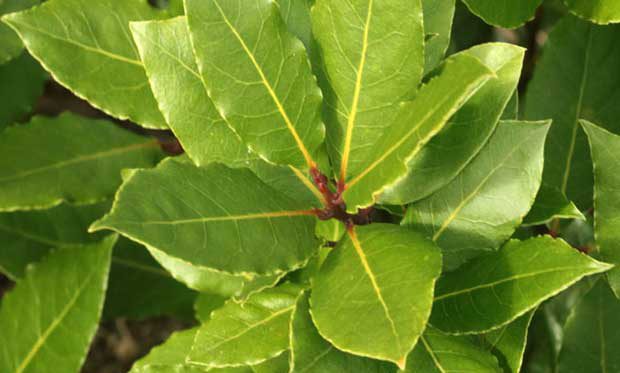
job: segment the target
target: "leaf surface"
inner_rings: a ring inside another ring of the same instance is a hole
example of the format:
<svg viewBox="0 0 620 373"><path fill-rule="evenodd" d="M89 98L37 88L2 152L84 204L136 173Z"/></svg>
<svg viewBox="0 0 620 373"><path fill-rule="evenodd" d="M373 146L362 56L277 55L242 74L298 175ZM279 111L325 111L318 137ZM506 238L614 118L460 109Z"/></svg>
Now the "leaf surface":
<svg viewBox="0 0 620 373"><path fill-rule="evenodd" d="M311 298L312 316L321 335L339 349L354 354L392 362L404 368L406 359L424 328L431 308L434 284L441 271L441 259L437 246L417 233L394 225L382 224L371 224L350 230L346 239L328 257L313 281L313 290Z"/></svg>
<svg viewBox="0 0 620 373"><path fill-rule="evenodd" d="M449 119L480 86L494 74L476 58L468 55L459 55L445 61L440 74L420 89L415 100L400 104L399 113L392 123L367 151L366 159L350 172L355 176L346 180L347 188L343 195L349 212L356 212L358 208L370 206L387 186L394 183L407 172L407 162L438 132L442 129Z"/></svg>
<svg viewBox="0 0 620 373"><path fill-rule="evenodd" d="M489 24L500 27L509 28L515 28L520 26L531 19L535 17L535 11L542 2L542 0L463 0L470 10Z"/></svg>
<svg viewBox="0 0 620 373"><path fill-rule="evenodd" d="M297 268L315 253L319 245L314 235L315 220L312 207L281 194L264 183L248 169L231 169L216 163L201 168L168 158L153 170L140 170L133 173L119 190L111 212L93 225L91 229L112 229L149 247L163 252L167 255L194 265L232 274L256 273L261 274L275 274Z"/></svg>
<svg viewBox="0 0 620 373"><path fill-rule="evenodd" d="M18 35L5 24L0 23L0 65L5 63L18 56L23 50L23 44ZM0 4L0 16L6 14L23 10L33 6L39 4L40 0L3 0Z"/></svg>
<svg viewBox="0 0 620 373"><path fill-rule="evenodd" d="M616 68L620 63L620 25L603 27L595 25L572 16L568 16L559 22L551 32L526 93L525 119L553 119L545 151L545 161L544 182L559 189L583 211L592 207L592 164L585 135L578 123L578 119L587 119L613 132L620 130L620 106L612 103L620 101L620 91L616 90L620 82L620 70Z"/></svg>
<svg viewBox="0 0 620 373"><path fill-rule="evenodd" d="M374 373L393 372L394 368L391 364L357 356L340 351L323 338L316 329L311 318L309 306L308 295L299 297L291 323L291 343L292 365L291 373Z"/></svg>
<svg viewBox="0 0 620 373"><path fill-rule="evenodd" d="M616 265L620 264L620 140L620 136L611 133L586 121L582 121L582 126L586 133L590 142L591 151L594 167L595 184L594 189L594 198L595 240L602 260ZM615 268L607 273L610 286L615 293L620 299L620 268Z"/></svg>
<svg viewBox="0 0 620 373"><path fill-rule="evenodd" d="M230 367L248 365L256 365L279 355L288 348L289 342L290 319L301 291L299 287L290 284L287 284L252 295L247 302L240 304L230 300L221 308L213 312L209 321L199 328L187 361L191 363L207 367Z"/></svg>
<svg viewBox="0 0 620 373"><path fill-rule="evenodd" d="M558 371L569 373L586 372L601 373L618 371L620 367L620 357L615 348L620 342L620 334L618 326L620 310L620 302L608 286L605 281L599 280L592 290L582 299L572 311L564 327L564 335L562 349L560 354Z"/></svg>
<svg viewBox="0 0 620 373"><path fill-rule="evenodd" d="M463 106L450 120L444 129L436 136L408 162L408 173L395 184L389 187L381 196L381 202L393 204L406 204L427 197L454 179L476 155L482 149L497 126L499 120L516 88L521 72L524 50L513 45L498 43L478 45L461 53L477 58L497 75L488 80Z"/></svg>
<svg viewBox="0 0 620 373"><path fill-rule="evenodd" d="M523 225L539 225L547 223L555 219L574 219L587 220L581 212L574 204L566 198L560 190L543 183L537 195L532 208L523 221Z"/></svg>
<svg viewBox="0 0 620 373"><path fill-rule="evenodd" d="M313 158L323 140L324 130L320 116L321 94L311 70L303 44L288 32L280 15L278 7L274 2L263 0L247 4L240 0L227 1L215 0L185 0L185 6L189 27L199 69L206 82L209 94L220 114L251 149L264 158L277 164L290 164L299 168L313 167L317 164Z"/></svg>
<svg viewBox="0 0 620 373"><path fill-rule="evenodd" d="M443 58L449 46L453 19L455 11L455 0L422 0L423 18L425 38L424 49L425 65L424 72L427 73L433 70L440 62Z"/></svg>
<svg viewBox="0 0 620 373"><path fill-rule="evenodd" d="M502 372L495 357L490 352L486 351L475 344L472 340L467 337L461 336L456 336L445 334L432 327L427 327L424 334L409 357L408 367L402 373L453 373L466 372L489 373L498 373Z"/></svg>
<svg viewBox="0 0 620 373"><path fill-rule="evenodd" d="M599 24L607 24L620 22L620 3L614 0L564 0L564 2L572 13L586 19Z"/></svg>
<svg viewBox="0 0 620 373"><path fill-rule="evenodd" d="M505 371L512 373L517 373L521 372L521 367L523 362L524 354L526 347L528 332L528 328L533 317L534 311L533 310L501 328L490 332L483 335L483 337L488 344L488 348L495 353Z"/></svg>
<svg viewBox="0 0 620 373"><path fill-rule="evenodd" d="M0 310L0 371L8 373L25 373L48 372L51 366L59 372L75 372L79 371L87 352L89 344L97 328L103 302L110 262L112 247L116 240L116 236L109 236L100 243L78 247L59 249L55 251L43 261L30 269L23 280L15 288L3 298Z"/></svg>
<svg viewBox="0 0 620 373"><path fill-rule="evenodd" d="M2 17L2 20L13 28L20 36L30 53L53 75L54 79L105 112L120 119L129 119L148 128L166 128L165 122L159 111L149 87L146 75L130 35L129 22L166 17L169 13L152 8L146 1L134 0L102 0L95 2L84 0L52 0L32 9Z"/></svg>
<svg viewBox="0 0 620 373"><path fill-rule="evenodd" d="M42 93L47 76L41 67L26 53L25 53L6 64L0 66L0 95L0 102L2 102L0 109L0 129L21 119L32 110L36 100Z"/></svg>
<svg viewBox="0 0 620 373"><path fill-rule="evenodd" d="M543 166L543 152L545 137L549 127L549 122L509 122L500 123L488 143L471 163L450 183L429 197L413 204L409 207L402 224L425 233L429 237L433 239L443 249L446 266L452 269L481 251L497 248L510 237L528 211L539 189Z"/></svg>
<svg viewBox="0 0 620 373"><path fill-rule="evenodd" d="M389 127L401 101L411 99L421 79L424 66L424 36L421 0L397 0L386 2L371 0L317 0L312 10L312 19L314 35L321 50L326 77L331 89L325 103L328 134L327 142L334 167L343 181L352 176L377 138Z"/></svg>
<svg viewBox="0 0 620 373"><path fill-rule="evenodd" d="M438 281L430 323L443 331L451 333L480 333L499 328L534 308L544 300L558 293L585 276L609 270L612 266L595 260L579 252L560 239L555 240L546 235L524 241L511 240L498 251L481 256L446 274Z"/></svg>
<svg viewBox="0 0 620 373"><path fill-rule="evenodd" d="M13 126L5 129L0 137L0 153L8 156L0 157L0 211L48 208L64 202L86 203L99 201L111 196L121 183L120 171L125 168L140 167L149 167L155 164L161 157L158 143L154 140L134 134L106 121L87 119L73 114L65 113L56 118L35 117L25 126Z"/></svg>

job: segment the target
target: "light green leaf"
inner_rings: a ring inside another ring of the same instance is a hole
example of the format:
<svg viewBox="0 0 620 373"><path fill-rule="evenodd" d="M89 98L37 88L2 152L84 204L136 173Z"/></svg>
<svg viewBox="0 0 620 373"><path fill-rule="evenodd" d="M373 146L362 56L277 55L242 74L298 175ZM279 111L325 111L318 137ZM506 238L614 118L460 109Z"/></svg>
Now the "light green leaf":
<svg viewBox="0 0 620 373"><path fill-rule="evenodd" d="M540 190L539 190L532 208L523 221L523 225L528 226L545 224L555 219L575 219L586 220L585 217L573 203L567 199L559 189L542 183Z"/></svg>
<svg viewBox="0 0 620 373"><path fill-rule="evenodd" d="M455 0L422 0L423 14L424 18L425 48L424 50L425 64L424 72L427 73L433 70L442 60L449 45L452 28L452 24L455 11Z"/></svg>
<svg viewBox="0 0 620 373"><path fill-rule="evenodd" d="M6 64L0 66L0 100L2 104L0 108L0 131L7 125L12 124L22 118L31 111L37 98L42 94L47 75L40 67L27 53L23 53L21 56Z"/></svg>
<svg viewBox="0 0 620 373"><path fill-rule="evenodd" d="M308 298L305 294L298 300L291 324L291 350L292 362L291 373L372 373L393 372L394 368L391 364L349 354L341 351L322 338L313 323L310 314Z"/></svg>
<svg viewBox="0 0 620 373"><path fill-rule="evenodd" d="M277 356L289 348L289 327L291 316L301 289L291 284L287 284L252 295L247 302L240 304L230 300L221 308L213 312L210 320L199 329L187 362L207 367L229 367L258 364Z"/></svg>
<svg viewBox="0 0 620 373"><path fill-rule="evenodd" d="M528 329L534 313L533 310L499 329L490 332L483 335L484 340L487 342L489 350L493 351L498 358L501 365L507 373L520 373L527 341Z"/></svg>
<svg viewBox="0 0 620 373"><path fill-rule="evenodd" d="M315 231L316 236L329 242L338 242L344 235L346 231L346 227L344 223L338 220L334 219L328 220L317 220Z"/></svg>
<svg viewBox="0 0 620 373"><path fill-rule="evenodd" d="M511 122L501 122L487 144L478 155L452 182L429 197L415 203L409 207L402 224L423 232L442 248L446 266L451 269L485 250L497 248L510 237L530 208L539 189L543 166L543 149L546 134L549 128L549 122Z"/></svg>
<svg viewBox="0 0 620 373"><path fill-rule="evenodd" d="M12 211L20 209L35 209L48 208L64 202L86 203L99 201L111 196L121 183L120 169L135 167L151 167L162 157L157 141L134 134L106 121L88 119L71 114L66 113L56 118L35 117L31 122L24 126L18 125L7 128L0 134L0 154L7 155L0 158L0 211Z"/></svg>
<svg viewBox="0 0 620 373"><path fill-rule="evenodd" d="M595 181L594 198L595 240L602 260L618 265L620 261L620 152L620 136L611 133L586 121L582 121L582 126L588 136L593 161ZM615 294L620 298L620 268L615 268L607 274L610 285Z"/></svg>
<svg viewBox="0 0 620 373"><path fill-rule="evenodd" d="M90 224L110 208L108 202L78 207L65 204L46 210L23 211L8 213L0 213L0 241L2 245L0 249L0 271L12 279L16 280L23 277L28 264L35 262L46 256L52 247L68 247L95 242L101 239L102 235L89 235L87 231Z"/></svg>
<svg viewBox="0 0 620 373"><path fill-rule="evenodd" d="M5 24L0 23L0 65L5 63L18 56L23 51L23 44L18 35ZM0 16L6 14L23 10L33 6L39 4L40 0L4 0L0 2Z"/></svg>
<svg viewBox="0 0 620 373"><path fill-rule="evenodd" d="M314 234L315 217L312 207L281 194L261 181L257 176L247 169L234 169L215 163L202 168L168 159L152 170L139 170L129 176L117 194L116 200L111 212L92 226L91 230L112 229L150 248L182 261L230 274L242 274L253 273L267 275L276 274L298 268L317 251L319 243Z"/></svg>
<svg viewBox="0 0 620 373"><path fill-rule="evenodd" d="M278 6L272 1L263 0L249 4L236 0L185 0L187 18L199 68L206 83L210 97L221 115L252 150L266 159L278 164L290 164L296 167L315 167L314 156L323 140L324 129L320 119L321 94L311 70L303 44L288 32L279 13ZM235 56L233 64L230 59L231 54Z"/></svg>
<svg viewBox="0 0 620 373"><path fill-rule="evenodd" d="M370 206L386 187L394 183L407 172L407 164L433 136L439 132L450 118L485 81L492 77L493 73L476 58L463 54L447 59L441 69L441 73L420 89L415 100L400 104L399 113L394 121L367 151L367 157L356 169L355 176L346 181L347 188L343 194L349 212L356 212L358 208Z"/></svg>
<svg viewBox="0 0 620 373"><path fill-rule="evenodd" d="M78 372L85 358L90 342L96 331L104 297L112 249L116 239L114 235L97 244L71 248L58 249L43 261L29 269L24 279L9 293L2 300L0 311L0 371L8 373L25 373L48 372L50 367L59 372Z"/></svg>
<svg viewBox="0 0 620 373"><path fill-rule="evenodd" d="M171 315L186 319L193 319L193 304L196 294L177 281L153 259L145 248L127 239L121 238L113 251L112 264L104 308L103 317L107 319L122 317L133 319L143 319L154 316Z"/></svg>
<svg viewBox="0 0 620 373"><path fill-rule="evenodd" d="M572 13L586 19L599 24L607 24L620 22L620 3L615 0L564 0L564 2Z"/></svg>
<svg viewBox="0 0 620 373"><path fill-rule="evenodd" d="M388 188L381 197L381 201L392 204L406 204L427 197L454 179L476 155L483 147L497 126L499 120L516 88L520 75L524 53L522 48L507 44L494 43L477 46L461 53L477 58L497 75L485 83L463 106L454 116L442 131L436 136L412 159L408 163L409 172L395 184Z"/></svg>
<svg viewBox="0 0 620 373"><path fill-rule="evenodd" d="M527 91L525 113L526 119L554 119L545 153L544 182L559 189L582 210L592 207L592 167L586 138L578 123L578 119L588 119L609 130L617 132L620 128L620 105L612 104L620 100L620 92L617 88L620 83L620 69L615 68L620 64L620 25L612 26L597 26L569 15L559 22L550 34Z"/></svg>
<svg viewBox="0 0 620 373"><path fill-rule="evenodd" d="M543 0L463 0L470 10L489 24L500 27L509 28L516 28L522 25L528 21L534 18L536 10Z"/></svg>
<svg viewBox="0 0 620 373"><path fill-rule="evenodd" d="M51 0L30 10L5 16L1 19L14 29L20 36L29 52L51 73L55 80L87 100L94 106L117 118L129 119L148 128L166 128L165 122L158 109L148 84L147 78L130 35L129 22L167 17L169 13L153 8L147 1L137 0L99 0L95 2L87 0Z"/></svg>
<svg viewBox="0 0 620 373"><path fill-rule="evenodd" d="M486 351L478 346L468 337L443 334L435 328L429 326L409 357L408 362L408 368L402 373L456 373L465 372L488 373L498 373L502 372L495 357L490 352Z"/></svg>
<svg viewBox="0 0 620 373"><path fill-rule="evenodd" d="M367 225L348 230L348 237L328 257L313 281L313 290L311 299L312 315L320 334L338 349L354 354L393 362L403 369L407 357L424 329L431 308L434 284L441 271L441 259L437 246L417 233L394 225L382 224Z"/></svg>
<svg viewBox="0 0 620 373"><path fill-rule="evenodd" d="M579 302L570 315L564 328L564 336L562 348L559 360L559 372L566 373L575 373L588 372L597 373L616 372L620 370L620 356L617 352L617 347L620 342L619 324L620 302L608 286L605 281L599 280L593 289Z"/></svg>
<svg viewBox="0 0 620 373"><path fill-rule="evenodd" d="M585 276L609 270L612 266L595 260L579 252L560 239L555 240L546 235L524 241L511 240L498 251L484 255L465 264L456 270L445 274L437 283L435 300L430 322L434 326L446 332L455 333L481 333L496 329L514 320L534 308L543 301L565 289Z"/></svg>
<svg viewBox="0 0 620 373"><path fill-rule="evenodd" d="M330 86L330 94L326 96L325 108L328 132L327 143L334 167L341 180L354 176L369 150L379 136L388 128L399 109L399 102L413 98L422 77L424 66L424 33L421 0L394 0L389 2L370 0L317 0L312 10L313 31L322 54L326 78Z"/></svg>

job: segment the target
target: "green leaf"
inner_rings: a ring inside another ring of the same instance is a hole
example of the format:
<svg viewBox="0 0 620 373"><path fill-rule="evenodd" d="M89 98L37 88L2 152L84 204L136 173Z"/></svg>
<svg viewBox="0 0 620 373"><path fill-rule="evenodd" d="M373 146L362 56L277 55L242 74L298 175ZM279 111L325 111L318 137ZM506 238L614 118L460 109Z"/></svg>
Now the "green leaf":
<svg viewBox="0 0 620 373"><path fill-rule="evenodd" d="M18 35L6 25L0 23L0 65L5 63L18 56L23 51L23 44ZM39 4L40 0L3 0L0 4L0 16L6 14L23 10L31 7L37 4Z"/></svg>
<svg viewBox="0 0 620 373"><path fill-rule="evenodd" d="M620 335L618 326L620 311L620 302L615 296L604 280L599 280L595 287L576 305L564 328L564 341L559 360L559 372L566 373L590 372L594 373L617 372L620 368L620 356L617 352L616 347L620 342Z"/></svg>
<svg viewBox="0 0 620 373"><path fill-rule="evenodd" d="M271 1L259 1L249 5L239 0L228 1L214 0L185 0L187 18L199 68L206 83L209 94L220 114L251 149L265 159L278 164L290 164L296 167L311 167L316 164L313 158L324 138L324 129L320 119L321 93L312 74L303 44L287 31L276 4ZM231 55L236 56L231 64Z"/></svg>
<svg viewBox="0 0 620 373"><path fill-rule="evenodd" d="M461 53L481 60L496 76L486 82L463 106L454 116L442 131L429 142L415 157L408 162L408 173L395 184L389 187L381 197L382 202L393 204L406 204L427 197L454 179L483 147L497 126L499 120L516 88L520 75L524 53L522 48L507 44L494 43L477 46Z"/></svg>
<svg viewBox="0 0 620 373"><path fill-rule="evenodd" d="M505 108L501 118L503 120L519 120L519 107L520 101L519 97L519 93L516 89L511 98Z"/></svg>
<svg viewBox="0 0 620 373"><path fill-rule="evenodd" d="M221 308L212 313L210 320L199 329L194 341L192 350L187 361L191 363L211 368L216 367L230 367L248 365L255 365L277 356L289 348L289 327L291 316L301 289L290 283L252 295L243 305L230 300Z"/></svg>
<svg viewBox="0 0 620 373"><path fill-rule="evenodd" d="M257 365L249 366L253 373L285 373L289 371L289 362L290 358L288 353L283 353L278 356L274 358Z"/></svg>
<svg viewBox="0 0 620 373"><path fill-rule="evenodd" d="M327 143L335 170L342 181L354 176L374 142L390 125L399 108L400 102L412 98L422 77L424 66L424 36L421 0L395 0L387 2L371 0L317 0L312 10L313 31L321 50L326 77L331 89L325 103L328 134Z"/></svg>
<svg viewBox="0 0 620 373"><path fill-rule="evenodd" d="M620 191L618 187L620 183L620 136L611 133L586 121L582 121L582 126L588 136L593 160L595 181L594 198L595 240L602 260L618 265L620 261ZM615 294L620 298L620 268L615 268L607 274L610 285Z"/></svg>
<svg viewBox="0 0 620 373"><path fill-rule="evenodd" d="M415 100L401 104L397 117L367 152L367 157L355 170L355 176L345 181L347 188L343 194L349 212L356 212L358 208L370 206L386 187L394 183L407 172L407 164L434 135L441 130L449 119L481 85L494 74L476 58L465 54L460 54L447 60L442 66L441 73L420 89Z"/></svg>
<svg viewBox="0 0 620 373"><path fill-rule="evenodd" d="M403 369L407 357L424 329L431 308L434 284L441 271L441 258L437 247L417 233L394 225L382 224L367 225L348 230L348 237L328 257L313 281L313 290L311 300L313 318L321 335L338 349L354 354L393 362Z"/></svg>
<svg viewBox="0 0 620 373"><path fill-rule="evenodd" d="M168 12L157 10L149 5L147 1L135 0L102 0L95 3L87 0L50 0L35 8L3 17L2 20L10 26L19 34L30 53L51 73L55 80L87 100L94 106L117 118L129 119L148 128L166 128L165 122L159 111L149 87L146 75L130 35L129 22L168 17Z"/></svg>
<svg viewBox="0 0 620 373"><path fill-rule="evenodd" d="M49 253L50 249L54 247L69 247L96 242L101 239L102 235L89 235L87 231L90 224L104 213L109 207L109 203L105 202L94 205L74 206L63 204L48 210L21 211L9 213L0 213L0 241L2 245L0 252L0 271L15 281L23 277L28 264L38 261Z"/></svg>
<svg viewBox="0 0 620 373"><path fill-rule="evenodd" d="M500 27L509 28L516 28L522 25L528 21L534 18L536 10L543 0L463 0L470 10L489 24Z"/></svg>
<svg viewBox="0 0 620 373"><path fill-rule="evenodd" d="M149 317L165 315L172 315L186 319L192 319L193 313L193 303L197 294L178 282L151 257L145 248L129 240L121 238L115 248L112 259L112 264L104 308L103 317L107 319L122 317L133 319L144 319Z"/></svg>
<svg viewBox="0 0 620 373"><path fill-rule="evenodd" d="M620 105L611 104L620 100L620 91L616 90L620 82L620 70L616 68L620 63L620 26L597 26L569 15L559 22L550 34L527 91L525 113L526 119L554 119L545 153L544 182L559 189L583 211L592 207L592 167L586 138L578 123L578 119L587 119L611 131L620 131Z"/></svg>
<svg viewBox="0 0 620 373"><path fill-rule="evenodd" d="M394 370L391 364L349 354L341 351L322 338L313 323L311 318L307 294L299 298L291 323L291 346L292 364L291 373L368 373L393 372Z"/></svg>
<svg viewBox="0 0 620 373"><path fill-rule="evenodd" d="M43 92L44 84L47 79L47 75L34 60L26 53L24 53L14 60L4 65L0 65L0 81L3 83L0 86L0 102L2 102L0 109L0 131L7 125L11 124L21 119L32 110L36 100Z"/></svg>
<svg viewBox="0 0 620 373"><path fill-rule="evenodd" d="M549 128L549 122L510 122L501 122L487 144L473 161L450 183L429 197L413 204L409 208L401 224L423 232L435 241L443 250L446 267L452 269L483 251L497 248L511 236L529 210L539 188L543 166L543 149L546 134Z"/></svg>
<svg viewBox="0 0 620 373"><path fill-rule="evenodd" d="M502 372L495 357L490 352L486 351L475 344L472 340L467 337L461 336L455 336L444 334L432 327L428 327L408 359L408 366L403 373L450 373L465 372L488 373L498 373Z"/></svg>
<svg viewBox="0 0 620 373"><path fill-rule="evenodd" d="M338 242L344 235L346 231L346 227L344 223L338 220L334 219L328 220L317 220L315 231L316 236L323 239L328 242Z"/></svg>
<svg viewBox="0 0 620 373"><path fill-rule="evenodd" d="M422 0L423 14L424 18L425 48L424 50L425 64L424 72L427 73L433 70L440 62L444 57L445 53L449 46L453 19L455 11L455 0Z"/></svg>
<svg viewBox="0 0 620 373"><path fill-rule="evenodd" d="M572 202L568 200L560 190L556 188L543 183L537 195L532 208L523 221L523 225L528 226L545 224L555 219L574 219L587 220L581 212Z"/></svg>
<svg viewBox="0 0 620 373"><path fill-rule="evenodd" d="M498 358L501 365L507 373L520 373L527 341L528 329L534 313L533 310L499 329L490 332L483 335L484 340L487 342L489 350L493 351Z"/></svg>
<svg viewBox="0 0 620 373"><path fill-rule="evenodd" d="M579 252L560 239L555 240L546 235L524 241L511 240L499 250L474 259L452 272L445 274L437 283L435 300L430 322L434 326L446 332L455 333L480 333L490 331L505 325L534 308L543 301L565 289L585 276L609 270L612 266L595 260Z"/></svg>
<svg viewBox="0 0 620 373"><path fill-rule="evenodd" d="M85 358L89 344L96 331L104 297L112 249L116 240L116 236L110 236L100 243L81 247L58 249L43 261L29 269L24 280L17 285L15 289L3 297L0 312L0 371L10 373L48 372L50 367L59 372L77 372Z"/></svg>
<svg viewBox="0 0 620 373"><path fill-rule="evenodd" d="M315 217L312 207L281 194L261 181L257 176L247 169L234 169L215 163L202 168L168 159L152 170L139 170L130 175L117 194L115 203L111 212L92 226L91 230L112 229L132 239L172 257L192 264L231 274L243 274L252 273L270 275L298 268L317 251L319 243L314 234Z"/></svg>
<svg viewBox="0 0 620 373"><path fill-rule="evenodd" d="M572 13L586 19L599 24L607 24L620 22L620 3L614 0L564 0L564 2Z"/></svg>
<svg viewBox="0 0 620 373"><path fill-rule="evenodd" d="M194 306L196 318L202 323L205 323L211 319L212 312L222 307L227 299L221 296L207 293L200 293L196 299Z"/></svg>

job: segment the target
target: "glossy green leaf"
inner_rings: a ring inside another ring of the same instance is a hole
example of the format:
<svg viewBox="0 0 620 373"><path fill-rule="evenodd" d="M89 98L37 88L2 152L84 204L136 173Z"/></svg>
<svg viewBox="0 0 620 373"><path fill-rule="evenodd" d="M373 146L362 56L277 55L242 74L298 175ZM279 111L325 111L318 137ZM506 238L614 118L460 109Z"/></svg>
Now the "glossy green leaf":
<svg viewBox="0 0 620 373"><path fill-rule="evenodd" d="M29 10L3 17L2 20L13 28L19 34L28 50L52 75L54 79L105 112L120 119L129 119L146 127L153 128L166 128L165 122L159 111L149 87L146 75L130 35L129 22L167 17L169 13L153 8L147 1L137 0L100 0L96 2L85 0L49 0L40 6Z"/></svg>
<svg viewBox="0 0 620 373"><path fill-rule="evenodd" d="M478 346L468 337L448 335L443 333L432 327L428 327L413 351L409 356L408 367L403 373L454 373L465 372L488 373L498 373L502 372L495 357L489 352Z"/></svg>
<svg viewBox="0 0 620 373"><path fill-rule="evenodd" d="M564 0L564 2L571 12L581 17L596 23L601 24L615 23L620 22L620 3L615 0Z"/></svg>
<svg viewBox="0 0 620 373"><path fill-rule="evenodd" d="M560 239L555 240L546 235L524 241L511 240L499 250L474 259L452 272L445 274L437 283L435 300L430 320L431 324L444 331L452 333L480 333L496 329L514 320L534 308L543 301L565 289L585 276L609 270L612 266L595 260L579 252Z"/></svg>
<svg viewBox="0 0 620 373"><path fill-rule="evenodd" d="M140 170L130 175L118 192L112 211L92 226L92 230L111 229L145 245L182 261L232 274L256 273L261 274L275 274L297 268L315 253L319 245L314 235L314 220L312 207L278 193L247 169L234 169L215 163L202 168L168 159L152 170Z"/></svg>
<svg viewBox="0 0 620 373"><path fill-rule="evenodd" d="M556 188L543 183L537 195L532 208L523 221L524 226L545 224L555 219L576 219L587 220L581 212L574 204L566 198L560 190Z"/></svg>
<svg viewBox="0 0 620 373"><path fill-rule="evenodd" d="M483 335L484 340L487 342L489 350L493 351L496 355L501 365L507 373L520 373L526 346L528 332L528 328L533 317L534 311L531 311L499 329L490 332Z"/></svg>
<svg viewBox="0 0 620 373"><path fill-rule="evenodd" d="M315 166L314 156L323 140L324 130L320 117L321 94L311 70L303 44L288 32L279 13L278 7L274 2L262 0L249 5L239 0L230 1L212 0L185 0L186 13L198 65L206 84L209 94L220 114L251 149L269 161L280 164L290 164L297 167ZM235 56L232 64L230 57Z"/></svg>
<svg viewBox="0 0 620 373"><path fill-rule="evenodd" d="M52 247L68 247L91 243L102 239L101 235L89 235L87 231L90 224L104 213L109 207L109 203L105 202L99 204L75 207L65 204L46 210L22 211L7 213L0 213L0 241L2 245L0 249L0 272L15 280L23 277L28 264L35 262L46 256Z"/></svg>
<svg viewBox="0 0 620 373"><path fill-rule="evenodd" d="M10 373L25 373L48 372L50 367L59 372L77 372L85 358L90 341L96 331L101 310L106 286L112 248L116 240L116 236L111 236L97 244L56 250L43 261L30 269L21 283L12 291L3 298L0 310L0 371Z"/></svg>
<svg viewBox="0 0 620 373"><path fill-rule="evenodd" d="M0 23L0 65L5 63L18 56L23 50L23 44L18 35L5 24ZM40 0L3 0L0 4L0 16L6 14L23 10L33 6L39 4Z"/></svg>
<svg viewBox="0 0 620 373"><path fill-rule="evenodd" d="M483 147L497 126L499 120L516 88L520 75L524 53L522 48L508 44L492 43L477 46L461 53L477 58L497 75L486 82L463 106L454 116L442 131L429 142L415 157L408 162L409 173L395 184L389 187L381 197L381 201L392 204L406 204L427 197L454 179Z"/></svg>
<svg viewBox="0 0 620 373"><path fill-rule="evenodd" d="M440 74L420 89L415 100L401 104L395 120L367 151L366 159L351 171L355 176L346 180L347 188L343 194L349 212L356 212L358 208L370 206L387 186L392 184L407 172L407 164L433 136L442 129L449 119L482 84L494 74L476 58L465 54L461 54L447 60L442 67Z"/></svg>
<svg viewBox="0 0 620 373"><path fill-rule="evenodd" d="M349 354L341 351L322 338L313 323L310 313L308 297L305 295L299 298L291 323L291 373L370 373L395 372L391 364Z"/></svg>
<svg viewBox="0 0 620 373"><path fill-rule="evenodd" d="M582 125L589 139L594 167L595 185L594 203L595 233L596 244L602 260L618 265L620 260L620 137L586 121L582 121ZM620 298L620 268L615 268L607 274L610 285L616 295Z"/></svg>
<svg viewBox="0 0 620 373"><path fill-rule="evenodd" d="M165 315L172 315L186 319L192 319L193 313L193 303L197 294L178 282L151 257L145 248L127 239L121 238L115 247L112 259L112 264L104 308L103 317L107 319L118 317L123 317L131 319L144 319L150 317Z"/></svg>
<svg viewBox="0 0 620 373"><path fill-rule="evenodd" d="M440 62L443 58L450 43L450 39L452 28L452 24L455 11L455 0L422 0L423 16L425 39L424 47L425 66L424 71L427 73L433 70Z"/></svg>
<svg viewBox="0 0 620 373"><path fill-rule="evenodd" d="M403 100L411 99L422 77L424 66L424 33L421 0L395 0L387 2L368 0L317 0L312 10L313 31L321 50L327 80L332 92L326 97L325 108L328 112L326 116L328 133L327 142L335 171L343 181L354 175L377 138L389 127Z"/></svg>
<svg viewBox="0 0 620 373"><path fill-rule="evenodd" d="M194 341L193 346L187 361L199 365L209 367L229 367L258 364L277 356L288 349L290 322L291 316L301 289L291 284L286 284L275 288L266 290L250 297L247 302L240 304L230 300L221 308L213 312L210 320L199 329Z"/></svg>
<svg viewBox="0 0 620 373"><path fill-rule="evenodd" d="M452 182L429 197L413 204L409 207L402 224L423 232L435 241L443 249L446 266L451 269L483 251L497 248L510 237L530 208L539 189L543 166L543 150L546 133L549 129L549 123L537 122L511 122L501 122L488 143L471 163Z"/></svg>
<svg viewBox="0 0 620 373"><path fill-rule="evenodd" d="M21 209L48 208L59 204L63 201L81 203L96 202L111 196L121 183L120 171L124 168L153 166L162 156L157 141L134 134L106 121L88 119L71 114L66 113L56 118L35 117L29 124L9 127L2 132L0 138L0 153L7 156L0 157L0 211L11 211Z"/></svg>
<svg viewBox="0 0 620 373"><path fill-rule="evenodd" d="M594 288L578 303L569 317L564 328L564 336L562 348L559 360L559 372L566 373L590 372L597 373L615 372L620 370L620 356L617 352L617 347L620 342L620 334L618 325L620 321L620 302L608 286L605 281L598 281Z"/></svg>
<svg viewBox="0 0 620 373"><path fill-rule="evenodd" d="M187 330L175 333L163 344L152 349L147 356L135 363L130 372L131 373L202 373L206 372L215 373L253 373L250 367L215 369L209 369L189 363L187 361L194 339L199 329L197 328Z"/></svg>
<svg viewBox="0 0 620 373"><path fill-rule="evenodd" d="M588 119L609 130L619 132L620 105L612 104L620 100L620 92L617 88L620 83L620 70L616 68L620 63L620 26L597 26L569 15L559 22L550 34L541 59L538 63L526 94L525 118L530 119L554 119L545 152L545 163L544 182L558 188L583 211L592 207L592 167L586 138L578 123L578 119Z"/></svg>
<svg viewBox="0 0 620 373"><path fill-rule="evenodd" d="M22 55L8 63L0 66L0 101L2 104L0 107L0 129L21 119L32 110L35 102L43 92L44 84L47 78L47 75L36 62L27 53L23 53Z"/></svg>
<svg viewBox="0 0 620 373"><path fill-rule="evenodd" d="M542 0L463 0L470 10L489 24L500 27L509 28L517 28L533 18L538 7L542 2Z"/></svg>
<svg viewBox="0 0 620 373"><path fill-rule="evenodd" d="M348 231L347 239L330 254L314 279L311 301L313 318L321 335L339 349L354 354L393 362L403 369L407 357L424 329L431 308L434 284L441 271L441 258L437 246L417 233L394 225L382 224L372 224L367 226L360 226Z"/></svg>

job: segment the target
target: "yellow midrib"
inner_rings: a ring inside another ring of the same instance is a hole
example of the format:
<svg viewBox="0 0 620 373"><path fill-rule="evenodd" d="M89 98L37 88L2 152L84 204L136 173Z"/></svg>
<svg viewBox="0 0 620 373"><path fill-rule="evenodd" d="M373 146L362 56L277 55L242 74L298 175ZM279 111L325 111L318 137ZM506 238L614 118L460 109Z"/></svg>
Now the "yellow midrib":
<svg viewBox="0 0 620 373"><path fill-rule="evenodd" d="M357 71L353 97L347 124L341 168L340 178L344 181L346 178L352 140L353 131L357 115L364 71L366 60L370 27L370 21L372 16L373 0L369 0L367 16L365 21L362 44L362 49L359 63Z"/></svg>
<svg viewBox="0 0 620 373"><path fill-rule="evenodd" d="M235 221L244 220L265 219L283 217L310 216L315 214L314 210L294 210L290 211L284 211L260 213L256 213L240 215L234 215L210 217L192 218L192 219L152 221L141 221L135 222L123 221L119 223L129 224L133 223L143 225L171 225L184 224L201 223L219 221Z"/></svg>

